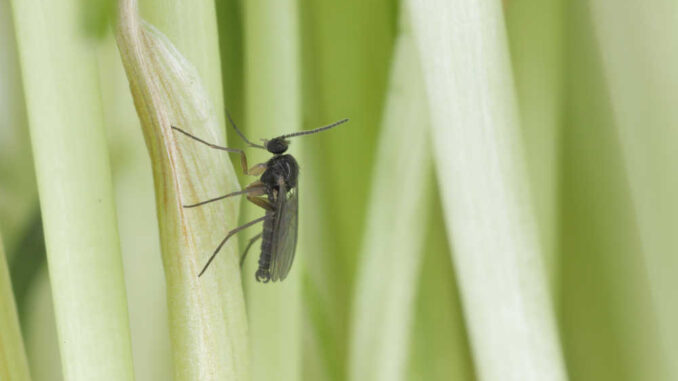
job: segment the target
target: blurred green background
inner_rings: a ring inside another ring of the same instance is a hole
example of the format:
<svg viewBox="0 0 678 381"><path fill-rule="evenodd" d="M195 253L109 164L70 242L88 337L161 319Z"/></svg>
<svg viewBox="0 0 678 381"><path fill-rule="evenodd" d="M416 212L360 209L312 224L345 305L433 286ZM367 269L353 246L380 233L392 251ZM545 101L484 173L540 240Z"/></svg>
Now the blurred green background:
<svg viewBox="0 0 678 381"><path fill-rule="evenodd" d="M678 170L674 143L678 141L678 111L674 111L678 57L675 16L678 7L669 1L606 3L602 0L504 0L503 9L521 125L523 156L529 177L529 193L535 216L567 374L573 380L678 380L675 292L678 288L676 226ZM250 322L252 378L295 380L386 379L384 375L364 373L353 363L358 295L374 199L387 199L395 219L412 219L413 233L422 238L406 314L399 317L406 332L404 341L393 341L404 348L395 379L422 380L473 380L478 372L466 326L455 269L450 256L455 237L449 237L437 179L432 169L422 164L425 200L417 204L426 211L415 216L399 214L402 193L370 194L386 180L378 168L380 143L389 137L384 123L397 39L403 29L401 3L391 0L287 1L295 15L298 55L291 58L298 76L298 129L310 129L349 116L351 123L329 133L295 140L290 148L301 162L300 248L288 285L253 283L255 255L251 255L243 273ZM81 2L82 29L97 57L125 274L136 379L141 380L172 380L165 297L150 164L110 26L114 21L114 3L105 1ZM59 380L61 372L30 141L21 72L10 0L0 0L0 229L33 380ZM253 77L264 58L269 65L290 58L260 52L254 45L280 32L254 16L266 2L215 1L225 106L252 140L281 133L279 126L265 124L283 117L256 106L267 89ZM427 123L402 127L395 134L421 134ZM267 327L282 325L284 340L264 336ZM385 245L397 246L408 237L382 235ZM244 146L230 129L227 136L230 146Z"/></svg>

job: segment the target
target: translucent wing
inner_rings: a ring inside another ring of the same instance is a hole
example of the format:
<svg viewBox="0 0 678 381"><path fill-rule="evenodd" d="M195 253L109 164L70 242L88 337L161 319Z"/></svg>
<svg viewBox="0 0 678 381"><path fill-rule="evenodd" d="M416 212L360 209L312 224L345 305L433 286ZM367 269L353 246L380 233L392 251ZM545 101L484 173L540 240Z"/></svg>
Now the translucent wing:
<svg viewBox="0 0 678 381"><path fill-rule="evenodd" d="M285 279L289 272L293 262L295 254L297 239L298 215L298 188L287 191L283 183L280 187L278 195L274 225L271 255L271 280L276 281Z"/></svg>

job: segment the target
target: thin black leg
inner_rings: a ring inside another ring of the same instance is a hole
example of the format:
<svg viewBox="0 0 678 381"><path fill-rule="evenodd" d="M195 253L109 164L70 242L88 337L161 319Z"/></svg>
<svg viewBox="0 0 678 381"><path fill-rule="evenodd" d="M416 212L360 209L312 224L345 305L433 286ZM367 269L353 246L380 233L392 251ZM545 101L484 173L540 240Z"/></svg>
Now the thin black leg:
<svg viewBox="0 0 678 381"><path fill-rule="evenodd" d="M249 250L254 243L258 240L262 238L263 233L258 234L252 238L251 238L244 251L241 257L240 261L240 265L242 268L245 259Z"/></svg>
<svg viewBox="0 0 678 381"><path fill-rule="evenodd" d="M224 151L231 153L238 153L240 156L241 166L242 170L245 175L250 175L250 171L248 169L247 159L245 154L243 150L239 149L226 147L213 144L206 141L179 128L175 126L171 126L171 128L183 134L188 137L208 146L208 147Z"/></svg>
<svg viewBox="0 0 678 381"><path fill-rule="evenodd" d="M205 265L201 271L198 275L200 277L207 269L220 250L230 237L243 230L257 223L264 221L268 217L264 216L247 223L243 225L228 232L228 233L218 246L214 252L210 257Z"/></svg>
<svg viewBox="0 0 678 381"><path fill-rule="evenodd" d="M183 205L184 208L192 208L223 199L234 196L245 194L254 193L261 194L261 192L265 192L266 187L254 187L248 188L240 191L234 192L221 196L196 203L195 204Z"/></svg>

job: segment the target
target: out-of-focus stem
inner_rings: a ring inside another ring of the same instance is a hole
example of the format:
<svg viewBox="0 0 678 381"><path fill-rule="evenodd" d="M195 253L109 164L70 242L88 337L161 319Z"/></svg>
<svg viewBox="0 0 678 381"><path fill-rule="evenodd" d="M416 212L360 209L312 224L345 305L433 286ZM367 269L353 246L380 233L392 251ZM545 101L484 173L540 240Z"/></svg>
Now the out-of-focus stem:
<svg viewBox="0 0 678 381"><path fill-rule="evenodd" d="M350 358L350 376L352 380L403 380L407 378L411 328L415 312L415 298L426 233L427 214L430 208L430 186L432 182L428 130L429 119L423 79L413 38L408 28L402 28L401 36L397 39L388 95L377 153L377 160L373 172L373 186L369 203L368 218L354 298Z"/></svg>
<svg viewBox="0 0 678 381"><path fill-rule="evenodd" d="M30 375L16 309L8 268L1 237L0 238L0 300L3 300L0 304L0 379L12 381L30 381Z"/></svg>
<svg viewBox="0 0 678 381"><path fill-rule="evenodd" d="M678 30L675 17L678 11L678 5L672 0L623 1L609 2L597 0L590 2L593 22L598 41L613 111L632 197L632 203L639 229L646 274L650 287L653 310L651 314L658 323L661 348L653 359L664 363L654 371L662 371L667 379L676 379L678 375L678 328L676 324L678 317L678 300L675 295L678 282L675 275L678 270L678 236L675 231L678 224L678 149L678 109L675 104L678 97L678 50L675 37Z"/></svg>
<svg viewBox="0 0 678 381"><path fill-rule="evenodd" d="M514 91L500 1L480 2L472 0L410 0L408 6L425 80L430 109L433 145L448 233L453 244L453 259L458 276L473 356L479 378L491 380L564 380L566 376L541 256L537 230L526 190L527 186Z"/></svg>
<svg viewBox="0 0 678 381"><path fill-rule="evenodd" d="M559 180L558 173L560 152L559 143L563 112L563 63L564 5L562 0L513 0L506 3L506 19L521 122L521 127L531 191L545 265L552 285L556 284L557 275L558 191Z"/></svg>
<svg viewBox="0 0 678 381"><path fill-rule="evenodd" d="M250 139L269 138L297 130L301 127L300 53L297 0L270 1L264 0L244 1L246 118L244 124ZM253 248L245 268L244 276L246 281L251 332L253 364L266 364L253 367L253 380L298 380L301 376L301 278L304 256L313 254L304 250L303 239L305 234L302 230L293 269L283 283L264 285L256 282L253 275L257 267L258 247ZM303 166L304 161L300 154L302 145L309 142L304 139L294 139L289 150ZM270 154L257 150L249 150L255 163L267 160ZM248 220L261 216L264 212L259 208L251 208L254 213L248 213ZM302 207L304 207L304 189L300 189ZM252 232L243 237L253 236ZM300 188L306 183L302 182Z"/></svg>
<svg viewBox="0 0 678 381"><path fill-rule="evenodd" d="M104 131L95 51L92 47L93 41L85 35L80 22L81 1L66 0L57 2L13 1L14 18L38 185L64 378L68 380L130 380L134 379L124 280L119 247L107 146Z"/></svg>

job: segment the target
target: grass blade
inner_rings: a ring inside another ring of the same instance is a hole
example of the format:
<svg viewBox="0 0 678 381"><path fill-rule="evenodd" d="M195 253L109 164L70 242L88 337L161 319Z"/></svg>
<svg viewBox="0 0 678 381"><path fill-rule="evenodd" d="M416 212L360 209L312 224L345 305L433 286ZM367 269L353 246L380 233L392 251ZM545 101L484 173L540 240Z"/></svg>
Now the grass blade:
<svg viewBox="0 0 678 381"><path fill-rule="evenodd" d="M21 320L25 335L26 350L32 378L36 381L59 381L63 380L62 364L59 351L59 342L55 320L55 313L53 303L51 298L52 294L50 286L46 263L38 271L25 298L24 313L26 318Z"/></svg>
<svg viewBox="0 0 678 381"><path fill-rule="evenodd" d="M411 0L408 4L429 98L436 163L448 232L453 244L453 258L458 276L473 356L479 378L511 380L560 380L566 377L537 237L537 231L526 193L527 181L523 166L516 107L501 6L501 2L477 2L469 0L439 1Z"/></svg>
<svg viewBox="0 0 678 381"><path fill-rule="evenodd" d="M0 238L0 300L4 301L0 305L0 379L14 381L30 381L30 377L28 365L15 304L10 277L1 237Z"/></svg>
<svg viewBox="0 0 678 381"><path fill-rule="evenodd" d="M0 133L0 230L4 237L7 259L11 263L22 235L27 231L38 208L37 187L30 147L30 142L18 56L11 10L9 1L0 1L0 51L4 52L0 56Z"/></svg>
<svg viewBox="0 0 678 381"><path fill-rule="evenodd" d="M512 0L506 3L506 20L516 87L527 166L542 249L550 283L554 284L557 272L558 194L559 176L559 141L563 112L563 21L564 6L561 0Z"/></svg>
<svg viewBox="0 0 678 381"><path fill-rule="evenodd" d="M236 228L238 203L232 199L193 209L184 209L181 204L188 204L240 189L233 168L225 153L213 150L182 135L174 133L170 126L178 126L215 144L224 145L225 140L223 118L213 108L222 104L221 87L213 3L205 1L172 3L176 7L167 7L167 3L152 3L147 10L154 20L189 53L190 61L160 32L149 24L142 24L135 1L122 1L120 5L119 24L117 39L152 163L161 244L166 281L175 380L247 380L249 370L246 314L241 284L237 240L230 240L201 279L197 275L228 229ZM191 20L192 27L185 25L185 19ZM223 226L225 220L227 229L214 229ZM208 87L201 86L203 79Z"/></svg>
<svg viewBox="0 0 678 381"><path fill-rule="evenodd" d="M252 0L244 3L245 48L246 128L250 139L270 138L298 130L301 126L301 97L299 63L300 43L297 0L278 1ZM252 380L298 380L301 376L301 277L304 254L299 244L293 268L283 283L264 285L256 282L253 276L257 267L258 247L253 248L245 267L245 273L253 359ZM299 154L302 146L311 142L305 138L292 140L289 152L294 155L303 167L304 161ZM249 150L256 162L263 162L271 157L269 153L261 150ZM249 207L248 220L261 216L263 209ZM302 208L307 189L301 189ZM302 178L306 175L302 170Z"/></svg>
<svg viewBox="0 0 678 381"><path fill-rule="evenodd" d="M389 90L373 176L373 186L369 202L368 220L354 295L350 357L350 380L406 380L408 366L409 336L414 313L414 304L430 204L431 169L427 133L429 121L423 80L412 36L405 30L397 40Z"/></svg>
<svg viewBox="0 0 678 381"><path fill-rule="evenodd" d="M36 1L13 1L15 24L42 212L64 378L70 380L129 380L134 378L125 291L116 222L109 163L103 124L95 53L79 22L80 2L75 0L47 3Z"/></svg>
<svg viewBox="0 0 678 381"><path fill-rule="evenodd" d="M410 364L410 380L476 380L458 288L452 265L440 198L438 192L432 192L431 214L421 267L415 309L416 313L412 329L412 338ZM437 184L434 178L432 183Z"/></svg>
<svg viewBox="0 0 678 381"><path fill-rule="evenodd" d="M675 2L665 0L608 2L595 0L591 4L594 28L597 36L615 122L622 149L622 159L625 165L631 192L631 202L638 222L644 262L650 286L653 311L659 325L662 348L648 357L660 357L668 372L667 379L678 379L678 328L675 323L678 319L678 301L674 294L678 283L675 275L678 270L678 236L674 233L678 222L678 153L675 148L678 138L678 109L674 106L678 94L678 53L675 36L677 30L675 17L678 7Z"/></svg>
<svg viewBox="0 0 678 381"><path fill-rule="evenodd" d="M651 351L658 343L656 320L651 308L652 300L642 260L641 244L631 200L628 180L625 170L616 133L600 60L591 22L590 5L586 0L568 2L567 50L566 117L562 136L561 231L560 282L558 300L560 304L563 345L570 378L584 380L667 379L663 374L662 358Z"/></svg>
<svg viewBox="0 0 678 381"><path fill-rule="evenodd" d="M136 376L141 380L170 380L172 373L172 368L165 286L155 204L152 172L138 117L136 113L126 77L114 37L110 34L103 39L99 51L100 83L110 151L120 239L128 298L130 325Z"/></svg>
<svg viewBox="0 0 678 381"><path fill-rule="evenodd" d="M378 131L383 112L384 95L386 90L397 23L397 4L389 0L368 1L348 0L338 2L302 0L299 7L301 12L304 98L304 129L319 126L347 117L352 121L341 130L314 137L313 142L302 145L307 159L303 164L301 182L305 192L300 219L300 239L305 251L305 264L308 270L303 281L304 304L309 322L304 325L304 377L316 380L343 380L347 379L349 328L352 287L346 287L354 283L357 258L363 233L370 180Z"/></svg>

